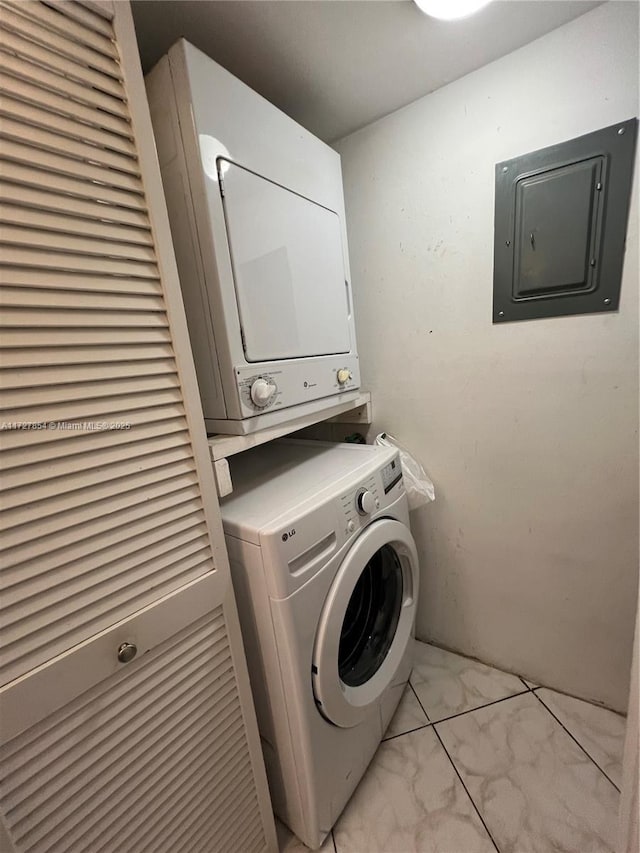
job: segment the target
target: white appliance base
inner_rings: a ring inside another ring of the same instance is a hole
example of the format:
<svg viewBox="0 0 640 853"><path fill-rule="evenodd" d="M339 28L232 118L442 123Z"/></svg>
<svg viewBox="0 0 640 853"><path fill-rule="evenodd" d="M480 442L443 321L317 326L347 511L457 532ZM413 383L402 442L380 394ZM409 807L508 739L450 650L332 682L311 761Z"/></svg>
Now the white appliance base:
<svg viewBox="0 0 640 853"><path fill-rule="evenodd" d="M288 422L292 431L296 429L296 420L318 413L326 412L326 418L338 413L332 411L333 408L357 401L363 395L359 389L326 397L289 407L269 411L250 418L239 420L217 419L205 419L205 423L208 434L246 435ZM302 423L300 429L308 424ZM324 419L320 416L317 420Z"/></svg>

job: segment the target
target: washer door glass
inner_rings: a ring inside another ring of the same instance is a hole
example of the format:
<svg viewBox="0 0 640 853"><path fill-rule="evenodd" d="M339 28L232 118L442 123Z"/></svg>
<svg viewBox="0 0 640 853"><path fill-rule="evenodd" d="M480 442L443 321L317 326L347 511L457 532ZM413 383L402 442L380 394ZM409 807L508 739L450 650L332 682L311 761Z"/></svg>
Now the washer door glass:
<svg viewBox="0 0 640 853"><path fill-rule="evenodd" d="M377 672L384 660L394 639L402 605L403 583L402 565L395 549L389 544L384 544L368 561L351 595L343 623L339 643L338 666L340 678L347 686L356 687L365 683Z"/></svg>

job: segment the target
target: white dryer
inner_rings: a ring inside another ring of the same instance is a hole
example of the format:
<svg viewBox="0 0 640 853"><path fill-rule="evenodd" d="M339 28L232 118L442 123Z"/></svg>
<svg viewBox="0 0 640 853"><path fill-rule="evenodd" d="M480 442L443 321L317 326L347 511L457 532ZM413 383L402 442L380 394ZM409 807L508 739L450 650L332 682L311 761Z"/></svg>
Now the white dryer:
<svg viewBox="0 0 640 853"><path fill-rule="evenodd" d="M283 440L240 454L232 460L233 493L222 502L222 515L261 736L275 813L311 848L318 848L342 811L372 757L393 714L410 673L418 579L417 551L408 526L408 508L397 450L376 446Z"/></svg>

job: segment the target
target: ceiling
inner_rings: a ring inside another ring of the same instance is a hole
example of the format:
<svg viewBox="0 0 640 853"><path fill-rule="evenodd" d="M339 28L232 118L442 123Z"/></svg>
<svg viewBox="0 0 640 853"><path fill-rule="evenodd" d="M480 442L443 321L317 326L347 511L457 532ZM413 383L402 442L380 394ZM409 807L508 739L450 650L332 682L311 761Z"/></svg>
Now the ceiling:
<svg viewBox="0 0 640 853"><path fill-rule="evenodd" d="M437 21L422 14L411 0L131 0L144 71L148 71L177 39L183 36L320 138L331 142L524 45L601 4L584 0L498 0L469 18L452 22Z"/></svg>

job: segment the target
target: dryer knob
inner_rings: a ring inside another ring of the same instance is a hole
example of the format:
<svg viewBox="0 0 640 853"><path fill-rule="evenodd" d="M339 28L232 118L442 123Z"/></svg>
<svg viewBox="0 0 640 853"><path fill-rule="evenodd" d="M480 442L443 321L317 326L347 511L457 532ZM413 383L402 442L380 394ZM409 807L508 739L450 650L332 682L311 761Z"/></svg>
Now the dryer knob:
<svg viewBox="0 0 640 853"><path fill-rule="evenodd" d="M357 511L362 515L366 515L372 513L376 507L376 500L371 492L365 489L357 495L356 504Z"/></svg>
<svg viewBox="0 0 640 853"><path fill-rule="evenodd" d="M262 408L268 405L272 398L276 390L276 385L262 378L259 378L254 381L251 386L250 393L251 400L257 407Z"/></svg>
<svg viewBox="0 0 640 853"><path fill-rule="evenodd" d="M340 385L345 385L352 377L351 371L345 368L337 370L337 380Z"/></svg>

